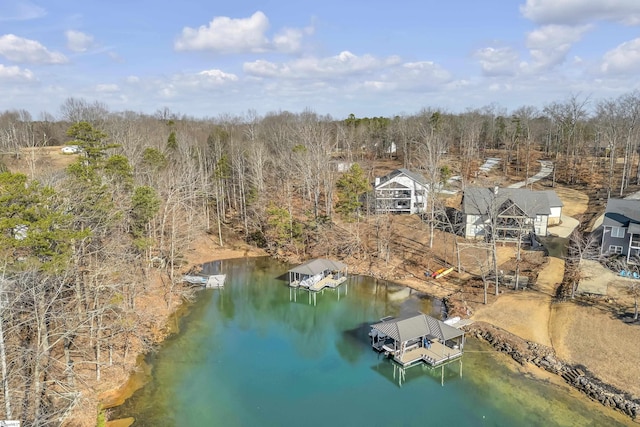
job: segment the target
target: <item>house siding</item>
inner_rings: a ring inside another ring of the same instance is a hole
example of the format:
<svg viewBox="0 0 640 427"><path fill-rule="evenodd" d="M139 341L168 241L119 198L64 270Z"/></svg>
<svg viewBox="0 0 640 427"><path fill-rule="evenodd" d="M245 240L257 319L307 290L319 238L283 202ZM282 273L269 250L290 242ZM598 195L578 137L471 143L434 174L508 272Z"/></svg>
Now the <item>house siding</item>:
<svg viewBox="0 0 640 427"><path fill-rule="evenodd" d="M537 215L535 220L534 223L534 230L536 234L536 235L543 236L547 236L548 232L548 230L549 216L545 215Z"/></svg>
<svg viewBox="0 0 640 427"><path fill-rule="evenodd" d="M612 226L604 226L603 233L601 251L602 254L610 253L609 248L611 246L617 246L622 247L622 254L626 255L629 253L630 245L630 235L627 231L627 227L616 227L624 229L624 237L612 237L611 234Z"/></svg>
<svg viewBox="0 0 640 427"><path fill-rule="evenodd" d="M486 235L486 224L488 223L488 219L480 215L475 215L469 214L466 215L465 232L465 238L470 239L483 239Z"/></svg>
<svg viewBox="0 0 640 427"><path fill-rule="evenodd" d="M550 207L551 214L549 215L548 220L548 225L555 225L560 224L561 221L562 207Z"/></svg>

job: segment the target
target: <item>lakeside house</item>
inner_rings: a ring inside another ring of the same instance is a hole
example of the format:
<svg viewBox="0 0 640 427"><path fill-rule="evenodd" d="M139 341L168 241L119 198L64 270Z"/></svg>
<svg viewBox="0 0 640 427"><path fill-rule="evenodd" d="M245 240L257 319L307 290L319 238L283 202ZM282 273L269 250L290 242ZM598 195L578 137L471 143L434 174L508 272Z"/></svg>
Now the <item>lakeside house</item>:
<svg viewBox="0 0 640 427"><path fill-rule="evenodd" d="M375 209L376 213L405 213L409 214L422 213L426 212L428 186L424 176L401 167L382 177L376 177L374 185L375 203Z"/></svg>
<svg viewBox="0 0 640 427"><path fill-rule="evenodd" d="M524 188L471 188L464 189L462 204L462 212L464 216L464 236L468 239L479 239L488 238L493 226L497 241L513 241L533 233L539 236L548 236L548 226L560 223L563 205L557 194L553 190L539 191L534 191Z"/></svg>
<svg viewBox="0 0 640 427"><path fill-rule="evenodd" d="M464 341L464 331L449 325L444 322L422 313L415 313L397 318L383 318L381 322L371 325L370 335L373 349L386 354L403 367L409 366L420 362L424 362L432 366L438 366L448 361L462 356Z"/></svg>
<svg viewBox="0 0 640 427"><path fill-rule="evenodd" d="M609 199L607 203L602 225L603 229L602 235L601 250L601 254L618 254L626 256L627 263L634 263L636 264L640 262L640 200L620 199Z"/></svg>

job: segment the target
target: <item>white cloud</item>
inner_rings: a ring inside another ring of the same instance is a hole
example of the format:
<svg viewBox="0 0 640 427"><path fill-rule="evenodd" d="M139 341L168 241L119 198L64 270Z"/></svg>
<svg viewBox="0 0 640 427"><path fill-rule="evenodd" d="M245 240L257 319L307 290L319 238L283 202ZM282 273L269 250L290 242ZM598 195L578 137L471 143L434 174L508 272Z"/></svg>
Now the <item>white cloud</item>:
<svg viewBox="0 0 640 427"><path fill-rule="evenodd" d="M234 82L238 80L238 78L235 74L226 73L218 69L213 69L209 70L205 70L198 73L198 76L202 76L210 82L215 83L219 83L221 84L229 82Z"/></svg>
<svg viewBox="0 0 640 427"><path fill-rule="evenodd" d="M107 56L113 61L119 63L124 63L125 61L117 52L110 50L111 51L107 51Z"/></svg>
<svg viewBox="0 0 640 427"><path fill-rule="evenodd" d="M10 34L0 36L0 54L13 62L25 63L52 64L59 64L67 62L67 58L62 53L50 51L37 41L23 38Z"/></svg>
<svg viewBox="0 0 640 427"><path fill-rule="evenodd" d="M491 76L510 76L516 74L519 64L519 58L518 53L509 47L501 47L497 48L491 47L488 47L477 50L473 55L480 63L484 75Z"/></svg>
<svg viewBox="0 0 640 427"><path fill-rule="evenodd" d="M390 91L431 91L452 80L451 74L439 65L431 61L403 62L399 56L380 58L370 55L357 56L350 52L344 51L337 55L323 58L311 57L302 58L283 63L277 63L261 60L244 64L244 71L249 77L247 81L251 81L252 77L256 79L271 79L262 85L271 93L294 92L298 94L305 92L309 96L324 96L330 93L347 95L357 93L361 95L369 92Z"/></svg>
<svg viewBox="0 0 640 427"><path fill-rule="evenodd" d="M411 83L418 83L429 86L436 85L449 81L452 77L450 73L439 65L431 61L423 61L419 62L404 63L400 68L398 68L395 74L398 78L400 82Z"/></svg>
<svg viewBox="0 0 640 427"><path fill-rule="evenodd" d="M28 69L21 69L17 66L5 66L2 64L0 64L0 80L23 81L34 81L35 77L33 73Z"/></svg>
<svg viewBox="0 0 640 427"><path fill-rule="evenodd" d="M46 10L38 6L27 0L3 0L0 4L0 21L19 21L35 19L46 15Z"/></svg>
<svg viewBox="0 0 640 427"><path fill-rule="evenodd" d="M91 35L78 31L72 30L68 30L64 33L67 39L67 48L72 51L77 52L83 52L87 50L93 46L94 39Z"/></svg>
<svg viewBox="0 0 640 427"><path fill-rule="evenodd" d="M363 85L367 89L391 91L432 91L451 81L453 76L438 64L431 61L421 61L404 63L391 67L387 70L379 75L377 79L365 81Z"/></svg>
<svg viewBox="0 0 640 427"><path fill-rule="evenodd" d="M312 27L308 27L304 29L285 28L274 36L272 41L273 49L279 52L290 53L295 53L300 51L302 46L302 41L305 35L310 34L314 31Z"/></svg>
<svg viewBox="0 0 640 427"><path fill-rule="evenodd" d="M602 73L609 74L631 74L636 75L640 70L640 38L636 38L636 39L622 43L615 48L605 53L600 69Z"/></svg>
<svg viewBox="0 0 640 427"><path fill-rule="evenodd" d="M131 77L126 79L127 83L134 84L138 87L150 91L164 99L182 99L186 101L190 97L199 97L206 93L223 91L234 85L239 79L235 74L227 73L217 69L210 69L201 71L197 73L181 73L172 75L166 78L160 78L149 80L143 80L139 78Z"/></svg>
<svg viewBox="0 0 640 427"><path fill-rule="evenodd" d="M591 26L585 25L577 27L558 25L546 25L533 31L528 34L526 44L529 49L532 60L532 64L525 64L525 68L535 72L544 71L551 69L564 61L573 44L580 40L585 32L592 28Z"/></svg>
<svg viewBox="0 0 640 427"><path fill-rule="evenodd" d="M175 43L175 49L180 51L185 50L211 50L223 53L252 52L261 52L266 51L269 43L265 33L269 27L269 21L265 14L259 11L248 18L235 19L227 17L216 17L206 26L201 26L197 29L186 27L182 30L182 34Z"/></svg>
<svg viewBox="0 0 640 427"><path fill-rule="evenodd" d="M640 25L640 1L636 0L527 0L526 4L520 7L521 13L527 18L539 24L550 24L573 25L595 21L607 21L620 22L629 25Z"/></svg>
<svg viewBox="0 0 640 427"><path fill-rule="evenodd" d="M245 63L243 69L248 74L259 77L272 77L296 79L330 78L368 73L392 65L398 64L401 60L396 56L380 59L370 55L357 56L348 51L344 51L337 55L323 58L309 57L297 59L286 63L278 64L264 60Z"/></svg>
<svg viewBox="0 0 640 427"><path fill-rule="evenodd" d="M200 26L196 29L189 27L183 28L182 32L174 44L174 48L179 51L198 50L207 50L222 53L258 53L272 51L287 53L298 52L301 48L303 36L313 32L312 28L299 29L287 28L280 30L271 41L267 35L269 27L269 20L263 12L258 11L247 18L216 17L207 25Z"/></svg>
<svg viewBox="0 0 640 427"><path fill-rule="evenodd" d="M96 92L103 93L109 93L118 92L120 89L118 85L116 84L97 84L95 88Z"/></svg>

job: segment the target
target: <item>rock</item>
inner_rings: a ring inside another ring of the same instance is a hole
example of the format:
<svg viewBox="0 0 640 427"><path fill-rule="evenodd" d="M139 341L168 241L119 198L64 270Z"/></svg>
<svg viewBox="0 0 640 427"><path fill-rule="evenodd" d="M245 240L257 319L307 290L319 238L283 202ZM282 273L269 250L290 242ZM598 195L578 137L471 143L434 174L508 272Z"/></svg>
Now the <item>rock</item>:
<svg viewBox="0 0 640 427"><path fill-rule="evenodd" d="M640 416L640 401L635 401L627 398L623 392L603 383L596 378L588 375L583 367L570 365L556 358L553 349L536 343L528 342L514 335L488 324L481 322L476 322L468 328L477 338L483 339L492 345L494 349L510 355L514 360L523 365L529 362L550 372L561 375L569 383L591 398L600 402L604 405L615 409L637 420Z"/></svg>

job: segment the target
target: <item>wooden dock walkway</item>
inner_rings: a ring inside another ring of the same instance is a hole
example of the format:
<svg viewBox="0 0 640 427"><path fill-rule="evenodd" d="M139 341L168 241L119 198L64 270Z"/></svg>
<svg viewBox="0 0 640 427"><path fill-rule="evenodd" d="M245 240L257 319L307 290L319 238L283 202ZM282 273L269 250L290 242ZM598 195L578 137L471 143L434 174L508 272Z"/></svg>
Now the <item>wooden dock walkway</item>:
<svg viewBox="0 0 640 427"><path fill-rule="evenodd" d="M320 291L326 287L335 288L341 284L347 279L345 275L336 279L333 278L333 275L329 275L312 285L307 288L311 291L317 292Z"/></svg>
<svg viewBox="0 0 640 427"><path fill-rule="evenodd" d="M393 357L395 361L406 367L420 362L424 362L432 366L438 366L448 361L459 357L463 354L462 350L450 348L439 342L432 342L430 348L422 347L418 347L407 350L400 356Z"/></svg>

